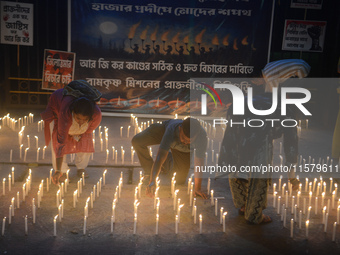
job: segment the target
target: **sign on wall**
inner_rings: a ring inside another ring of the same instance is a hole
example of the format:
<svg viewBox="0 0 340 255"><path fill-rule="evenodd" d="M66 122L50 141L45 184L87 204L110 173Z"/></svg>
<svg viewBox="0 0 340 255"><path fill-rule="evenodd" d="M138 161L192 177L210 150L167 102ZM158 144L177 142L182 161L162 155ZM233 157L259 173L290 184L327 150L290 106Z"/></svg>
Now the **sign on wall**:
<svg viewBox="0 0 340 255"><path fill-rule="evenodd" d="M14 2L1 1L1 44L11 44L20 45L33 46L33 4Z"/></svg>
<svg viewBox="0 0 340 255"><path fill-rule="evenodd" d="M75 53L45 49L44 54L44 61L42 83L42 89L54 90L62 88L74 79L74 75Z"/></svg>
<svg viewBox="0 0 340 255"><path fill-rule="evenodd" d="M71 48L77 55L75 70L75 79L84 79L97 88L103 95L101 105L103 109L120 112L135 113L151 113L174 114L179 107L186 106L190 99L190 90L197 90L202 87L194 80L198 78L253 77L260 77L261 69L267 64L271 18L273 1L252 0L231 0L227 3L218 1L159 1L155 3L148 0L131 0L121 1L103 0L99 3L92 0L72 0L71 21Z"/></svg>
<svg viewBox="0 0 340 255"><path fill-rule="evenodd" d="M297 51L322 52L325 38L326 22L324 21L315 21L293 20L285 20L285 26L282 46L282 50Z"/></svg>
<svg viewBox="0 0 340 255"><path fill-rule="evenodd" d="M322 9L322 4L323 0L291 0L291 8L297 8L314 9Z"/></svg>

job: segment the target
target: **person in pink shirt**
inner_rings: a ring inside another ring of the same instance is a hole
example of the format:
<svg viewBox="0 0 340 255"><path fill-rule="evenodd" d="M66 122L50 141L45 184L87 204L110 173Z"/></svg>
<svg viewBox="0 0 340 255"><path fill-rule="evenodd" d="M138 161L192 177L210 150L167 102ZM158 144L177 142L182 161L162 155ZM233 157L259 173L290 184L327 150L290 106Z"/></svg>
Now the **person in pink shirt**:
<svg viewBox="0 0 340 255"><path fill-rule="evenodd" d="M52 164L55 171L52 178L53 184L59 184L59 180L65 179L64 173L69 169L66 160L66 155L76 153L75 163L78 176L80 177L84 174L86 178L88 176L84 169L88 166L90 156L94 151L92 133L100 124L102 117L101 111L94 101L84 96L82 97L76 97L69 95L65 95L64 89L58 89L50 97L46 110L40 114L45 123L45 142L47 147L52 140L51 148L52 154Z"/></svg>

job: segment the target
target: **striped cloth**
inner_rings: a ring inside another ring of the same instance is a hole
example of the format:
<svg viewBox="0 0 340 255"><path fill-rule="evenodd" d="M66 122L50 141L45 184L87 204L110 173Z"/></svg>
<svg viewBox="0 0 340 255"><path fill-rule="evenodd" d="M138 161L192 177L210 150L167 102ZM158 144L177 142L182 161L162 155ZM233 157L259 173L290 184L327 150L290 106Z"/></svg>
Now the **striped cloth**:
<svg viewBox="0 0 340 255"><path fill-rule="evenodd" d="M264 68L262 71L263 77L268 85L270 85L273 87L278 87L280 83L282 83L291 77L298 76L296 77L302 78L306 77L309 73L311 68L304 60L298 59L283 59L285 60L280 60L268 63Z"/></svg>

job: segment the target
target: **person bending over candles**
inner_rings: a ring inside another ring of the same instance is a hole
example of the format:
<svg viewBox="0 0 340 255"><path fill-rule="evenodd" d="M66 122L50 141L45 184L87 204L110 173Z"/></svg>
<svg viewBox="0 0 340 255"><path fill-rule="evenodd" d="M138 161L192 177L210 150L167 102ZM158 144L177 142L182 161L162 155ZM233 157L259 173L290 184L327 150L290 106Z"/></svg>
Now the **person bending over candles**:
<svg viewBox="0 0 340 255"><path fill-rule="evenodd" d="M132 144L137 154L145 176L150 178L146 191L147 195L152 197L155 186L155 180L160 173L163 165L165 165L171 158L174 166L170 167L172 173L176 173L176 184L180 185L185 183L190 167L191 152L196 149L194 161L194 166L203 166L207 144L207 134L197 119L191 118L186 118L185 120L175 119L164 121L162 124L158 123L153 124L142 132L135 135L132 139ZM202 174L195 171L194 175L195 181L195 194L205 199L207 198L207 194L201 191ZM160 145L154 162L147 147L152 145Z"/></svg>
<svg viewBox="0 0 340 255"><path fill-rule="evenodd" d="M264 172L248 172L242 171L242 168L249 167L273 166L272 162L273 156L273 141L283 136L283 144L285 156L285 165L291 170L288 174L288 178L291 184L293 190L297 190L300 184L299 180L295 178L295 173L294 168L296 165L298 157L298 142L297 127L290 124L285 126L280 124L283 119L295 119L295 109L289 105L287 107L287 112L285 116L281 116L281 106L279 103L277 108L272 114L264 116L259 116L252 113L245 107L245 115L232 115L233 107L238 107L231 104L226 117L229 124L231 119L235 123L247 122L253 119L262 120L264 124L259 127L238 124L227 126L220 150L219 166L236 166L237 172L229 174L229 183L235 208L239 208L239 214L244 215L245 219L248 224L265 224L273 221L268 215L264 215L262 211L266 208L267 202L267 192L268 188L271 183L271 175L270 171ZM264 80L256 79L256 85L261 85L265 82L265 92L257 95L253 96L253 105L256 110L267 110L271 108L272 104L272 91L273 87L277 87L290 77L294 76L305 77L309 72L310 68L308 64L302 60L289 59L269 63L262 71ZM264 119L277 120L272 122ZM280 98L280 92L277 97Z"/></svg>
<svg viewBox="0 0 340 255"><path fill-rule="evenodd" d="M76 153L75 163L78 177L88 176L84 169L88 166L91 153L94 152L92 136L92 132L98 127L101 121L102 117L101 111L93 99L90 95L85 95L77 90L78 87L83 88L90 94L92 89L101 95L98 91L94 90L86 81L80 80L70 82L70 84L77 89L71 89L67 88L59 89L52 93L45 111L40 114L45 123L45 142L47 147L52 139L51 147L52 155L52 164L55 171L52 177L52 182L57 185L66 178L64 174L69 169L66 160L66 155Z"/></svg>

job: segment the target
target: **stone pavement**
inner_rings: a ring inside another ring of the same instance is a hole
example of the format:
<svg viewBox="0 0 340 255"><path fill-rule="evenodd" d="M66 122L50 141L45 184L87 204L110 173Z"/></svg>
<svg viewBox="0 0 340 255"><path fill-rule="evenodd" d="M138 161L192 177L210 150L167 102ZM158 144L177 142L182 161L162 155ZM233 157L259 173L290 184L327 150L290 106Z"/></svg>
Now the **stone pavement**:
<svg viewBox="0 0 340 255"><path fill-rule="evenodd" d="M27 153L25 163L23 150L21 160L18 139L18 130L13 131L7 125L1 127L0 134L0 180L5 179L5 195L0 197L0 225L3 226L3 218L6 217L5 222L4 236L0 235L0 254L92 254L96 253L111 254L177 254L181 253L192 254L340 254L340 226L337 227L335 241L332 241L333 224L337 219L337 200L340 196L339 191L334 202L334 208L329 211L326 233L322 221L321 193L318 198L318 209L315 215L315 195L313 196L308 237L307 239L305 224L307 213L302 215L302 228L299 229L298 218L294 226L293 237L290 237L291 197L288 201L287 222L285 227L273 204L273 187L269 188L268 207L264 212L272 217L273 222L265 225L247 225L243 217L239 215L233 204L227 178L211 179L211 187L214 191L214 196L224 198L218 200L218 216L215 216L215 209L210 200L196 199L197 212L203 216L201 235L197 216L197 224L193 224L192 210L186 184L178 187L182 206L178 234L175 234L175 214L170 189L170 176L162 174L159 192L160 201L159 218L159 234L155 236L156 220L153 199L145 196L145 186L139 200L136 235L133 234L134 222L133 207L135 188L138 184L140 171L137 156L131 163L131 139L135 129L130 126L130 136L126 134L131 118L117 117L103 117L102 126L103 137L107 126L109 156L107 161L106 143L104 139L102 152L99 137L99 129L96 130L95 152L87 170L90 176L87 180L75 208L73 206L73 195L79 179L76 175L74 165L70 164L70 183L64 197L64 216L61 222L57 219L55 237L53 219L58 213L56 198L58 187L52 184L47 192L46 181L50 174L50 148L46 148L44 160L42 157L42 150L44 143L43 132L38 130L38 118L36 114L33 123L26 126L23 141L23 148L28 146L27 135L30 135L30 148ZM307 129L302 125L299 154L308 162L309 158L326 162L331 153L332 131ZM336 173L330 173L329 168L327 173L310 172L298 174L303 183L299 209L303 210L303 198L306 198L306 209L309 201L309 194L305 190L305 177L313 183L315 177L319 183L321 175L326 184L325 206L329 201L332 206L332 192L335 188L334 182L330 190L330 177L337 177ZM93 208L89 208L85 235L83 234L84 218L84 208L87 199L103 175L105 168L107 172L102 190L93 203ZM122 172L124 182L121 195L116 205L116 220L111 233L112 202ZM44 191L40 207L36 211L36 222L33 224L32 203L34 197L36 206L40 181L44 179ZM22 188L29 174L31 168L32 182L31 189L23 202ZM216 138L209 132L209 137L214 140L213 148L210 147L208 153L209 163L212 149L217 152L221 133L218 129ZM219 215L220 206L226 211L226 231L224 234ZM275 142L274 165L279 165L280 140ZM9 207L14 196L15 213L9 225ZM9 192L8 177L11 172L14 166L14 184ZM136 167L132 174L132 183L128 184L130 164ZM112 145L117 149L117 162L112 157ZM280 173L273 176L273 183L279 184ZM36 135L40 149L37 162ZM125 151L124 163L121 157L121 145ZM280 184L287 183L287 178L284 174ZM26 214L28 232L25 236L25 218ZM19 191L20 208L17 208L17 195ZM139 119L139 123L150 121L152 119ZM207 180L205 179L202 186L206 189ZM152 150L155 157L157 145ZM123 125L122 138L119 132ZM9 160L12 149L12 162ZM281 207L285 200L281 199ZM337 164L334 159L333 166Z"/></svg>

